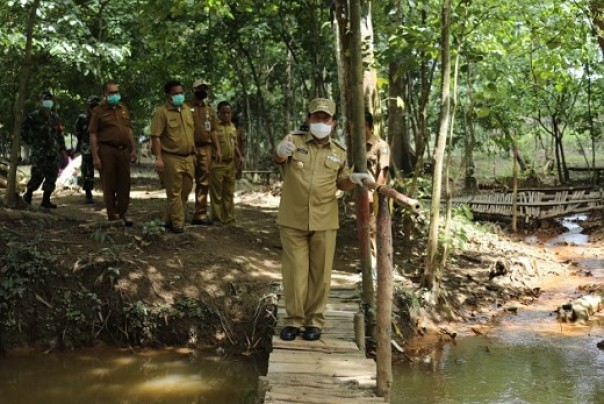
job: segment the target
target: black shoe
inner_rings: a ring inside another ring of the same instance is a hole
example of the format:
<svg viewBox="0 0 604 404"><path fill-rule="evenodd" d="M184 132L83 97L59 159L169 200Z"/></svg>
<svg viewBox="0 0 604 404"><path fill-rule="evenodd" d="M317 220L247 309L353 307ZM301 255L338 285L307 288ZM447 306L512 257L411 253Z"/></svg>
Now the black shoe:
<svg viewBox="0 0 604 404"><path fill-rule="evenodd" d="M48 200L43 200L41 204L42 207L49 209L56 209L57 207L57 205L53 203Z"/></svg>
<svg viewBox="0 0 604 404"><path fill-rule="evenodd" d="M182 227L174 227L172 226L170 230L171 230L172 233L176 234L180 234L184 232L184 228Z"/></svg>
<svg viewBox="0 0 604 404"><path fill-rule="evenodd" d="M213 221L209 219L195 219L191 221L192 226L193 225L203 225L208 226L213 225Z"/></svg>
<svg viewBox="0 0 604 404"><path fill-rule="evenodd" d="M315 341L320 339L321 337L321 329L317 327L311 326L306 326L303 335L303 339L307 341Z"/></svg>
<svg viewBox="0 0 604 404"><path fill-rule="evenodd" d="M93 204L94 202L93 196L91 191L90 190L86 190L85 203L88 204Z"/></svg>
<svg viewBox="0 0 604 404"><path fill-rule="evenodd" d="M24 202L28 204L29 205L31 205L32 197L32 193L28 191L24 193L22 198Z"/></svg>
<svg viewBox="0 0 604 404"><path fill-rule="evenodd" d="M124 216L122 216L121 219L125 227L132 227L134 224L134 222L126 217Z"/></svg>
<svg viewBox="0 0 604 404"><path fill-rule="evenodd" d="M173 225L171 224L164 224L163 227L167 230L172 231L173 229Z"/></svg>
<svg viewBox="0 0 604 404"><path fill-rule="evenodd" d="M291 326L286 326L281 330L280 334L280 338L285 341L291 341L296 339L296 337L299 333L299 328Z"/></svg>

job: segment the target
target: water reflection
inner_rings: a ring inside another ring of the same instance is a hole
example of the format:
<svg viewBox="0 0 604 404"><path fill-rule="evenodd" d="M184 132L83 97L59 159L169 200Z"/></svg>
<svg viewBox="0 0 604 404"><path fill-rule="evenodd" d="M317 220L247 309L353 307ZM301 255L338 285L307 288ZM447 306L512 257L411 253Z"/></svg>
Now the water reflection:
<svg viewBox="0 0 604 404"><path fill-rule="evenodd" d="M109 349L105 350L86 350L69 353L15 356L0 360L0 404L57 403L129 403L253 403L256 396L258 375L262 373L253 358L238 357L225 360L219 357L198 356L189 351L170 350L144 351L133 354L129 351Z"/></svg>
<svg viewBox="0 0 604 404"><path fill-rule="evenodd" d="M495 337L467 337L459 340L455 346L450 344L443 347L437 364L422 361L407 365L395 367L391 403L578 403L604 403L604 353L598 350L589 338L536 338L533 343L509 344L503 339Z"/></svg>
<svg viewBox="0 0 604 404"><path fill-rule="evenodd" d="M578 214L559 219L555 219L566 229L566 232L544 242L545 246L576 245L586 245L589 241L588 235L582 233L583 229L581 222L585 221L588 218L586 214ZM525 238L525 242L532 244L539 242L540 238L534 234Z"/></svg>

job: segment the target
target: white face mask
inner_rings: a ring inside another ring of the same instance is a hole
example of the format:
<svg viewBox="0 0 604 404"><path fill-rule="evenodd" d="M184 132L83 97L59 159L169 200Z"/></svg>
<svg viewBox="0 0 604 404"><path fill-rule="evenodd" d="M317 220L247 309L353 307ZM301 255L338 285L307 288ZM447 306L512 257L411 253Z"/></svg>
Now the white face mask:
<svg viewBox="0 0 604 404"><path fill-rule="evenodd" d="M328 124L322 123L311 123L310 126L310 130L311 134L315 136L318 139L322 139L326 137L330 134L332 130L332 126Z"/></svg>

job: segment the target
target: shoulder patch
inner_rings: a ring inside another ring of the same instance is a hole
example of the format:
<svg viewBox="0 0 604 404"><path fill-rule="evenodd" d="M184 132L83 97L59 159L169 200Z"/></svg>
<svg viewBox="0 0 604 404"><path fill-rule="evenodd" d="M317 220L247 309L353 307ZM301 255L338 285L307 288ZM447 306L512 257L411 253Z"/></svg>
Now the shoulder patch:
<svg viewBox="0 0 604 404"><path fill-rule="evenodd" d="M288 135L303 135L307 133L308 132L297 130L295 130L290 132L289 131Z"/></svg>
<svg viewBox="0 0 604 404"><path fill-rule="evenodd" d="M332 142L343 150L346 151L347 149L346 145L341 143L341 142L337 140L332 138L331 141Z"/></svg>

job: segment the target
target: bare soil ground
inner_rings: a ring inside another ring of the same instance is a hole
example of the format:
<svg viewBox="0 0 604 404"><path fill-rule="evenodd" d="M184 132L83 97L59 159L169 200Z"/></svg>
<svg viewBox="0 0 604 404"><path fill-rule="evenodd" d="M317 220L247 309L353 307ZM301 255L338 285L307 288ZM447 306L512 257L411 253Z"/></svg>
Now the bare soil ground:
<svg viewBox="0 0 604 404"><path fill-rule="evenodd" d="M151 345L173 344L234 346L246 352L269 347L274 321L275 290L279 287L281 246L275 220L278 203L278 184L264 185L241 181L237 194L237 220L233 225L187 226L184 234L175 235L164 231L160 224L166 198L150 167L140 166L134 171L129 214L136 224L131 228L107 224L100 192L95 192L96 203L85 205L83 193L76 189L58 190L53 199L60 207L51 211L40 208L40 193L34 194L33 206L23 211L0 208L0 253L3 258L0 274L0 345L10 348L27 345L47 349L97 344L101 341L112 344ZM472 327L491 323L517 305L528 305L539 296L544 277L568 276L574 269L543 246L524 243L521 236L508 236L496 227L474 227L463 234L468 243L453 243L452 258L443 278L443 306L436 310L421 309L425 294L417 287L426 245L421 236L416 237L410 248L406 246L399 222L394 223L394 244L397 284L398 336L404 339L416 333L437 332L468 332ZM360 281L356 222L349 208L342 216L335 262L335 282ZM601 240L598 231L592 231L594 239ZM553 228L544 232L558 233L561 229Z"/></svg>

